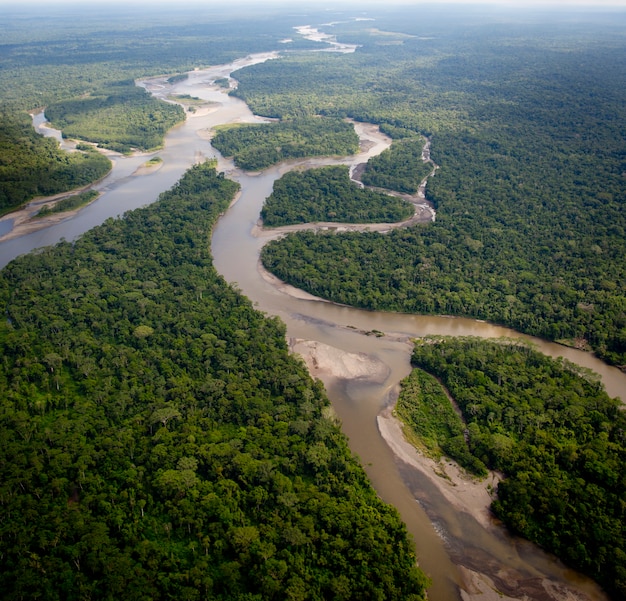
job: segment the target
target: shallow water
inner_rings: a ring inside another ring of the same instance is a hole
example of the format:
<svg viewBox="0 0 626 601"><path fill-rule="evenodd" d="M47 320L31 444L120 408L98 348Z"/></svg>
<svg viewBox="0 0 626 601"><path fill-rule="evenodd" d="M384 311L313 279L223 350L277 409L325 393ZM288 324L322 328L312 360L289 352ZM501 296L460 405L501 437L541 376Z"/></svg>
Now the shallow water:
<svg viewBox="0 0 626 601"><path fill-rule="evenodd" d="M207 158L216 157L221 170L241 183L241 197L217 223L211 245L215 266L228 282L233 283L265 313L279 316L286 324L288 337L319 341L346 351L366 354L382 361L389 371L383 382L326 380L327 391L354 453L359 456L381 498L397 507L415 540L421 567L434 579L428 595L432 601L456 601L461 598L459 565L506 575L500 586L521 595L523 591L532 592L535 580L546 578L561 586L568 586L598 601L605 598L593 583L562 567L556 560L527 543L507 536L504 531L488 532L469 517L455 512L424 477L397 460L377 430L376 417L389 401L389 393L410 370L410 338L432 334L529 338L507 329L476 320L370 312L313 300L303 300L283 293L264 279L258 269L258 256L264 240L252 235L264 200L270 193L275 180L299 162L278 165L258 174L240 173L209 145L207 131L218 124L239 121L257 121L244 103L209 85L214 79L227 76L238 67L275 56L262 54L190 74L190 78L169 89L156 80L142 83L154 93L190 94L214 103L209 113L189 115L187 121L169 132L163 150L143 157L116 157L113 172L96 187L104 193L99 199L68 220L47 229L0 244L0 267L16 256L65 239L72 240L107 219L155 201L159 193L171 187L193 163ZM610 395L623 395L626 390L626 375L587 354L533 338L539 350L552 356L563 356L600 374ZM361 162L387 146L384 136L374 136L367 155L331 161L317 159L306 164ZM155 154L163 160L160 170L144 175L133 175L138 167ZM373 330L386 333L381 338L364 334Z"/></svg>

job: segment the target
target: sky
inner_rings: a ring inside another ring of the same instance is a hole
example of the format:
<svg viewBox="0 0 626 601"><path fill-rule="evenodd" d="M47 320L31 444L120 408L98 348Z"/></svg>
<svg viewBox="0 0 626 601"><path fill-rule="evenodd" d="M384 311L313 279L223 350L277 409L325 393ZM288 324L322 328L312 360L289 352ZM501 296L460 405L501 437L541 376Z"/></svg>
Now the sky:
<svg viewBox="0 0 626 601"><path fill-rule="evenodd" d="M335 6L352 4L358 6L381 4L395 5L408 4L414 5L423 4L475 4L523 7L558 6L566 7L571 6L585 6L598 7L602 6L615 7L626 7L626 0L317 0L315 3L321 6L327 4ZM90 0L92 4L100 3L110 5L118 4L127 6L135 4L139 6L185 4L202 4L209 6L216 4L218 0ZM84 5L86 0L0 0L0 6L22 6L26 5L53 6L76 4ZM294 0L229 0L229 4L266 4L286 4L293 7L295 4ZM307 4L309 0L303 0Z"/></svg>

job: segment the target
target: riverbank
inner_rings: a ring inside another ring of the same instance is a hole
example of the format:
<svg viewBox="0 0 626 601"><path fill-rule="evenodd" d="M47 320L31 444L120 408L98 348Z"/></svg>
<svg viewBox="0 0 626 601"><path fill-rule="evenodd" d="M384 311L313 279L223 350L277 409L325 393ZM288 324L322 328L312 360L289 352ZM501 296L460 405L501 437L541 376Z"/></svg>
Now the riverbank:
<svg viewBox="0 0 626 601"><path fill-rule="evenodd" d="M389 406L383 410L376 420L380 434L389 446L397 458L418 470L432 481L450 504L459 511L463 511L469 514L486 529L493 528L494 524L490 506L495 496L495 491L501 478L497 473L491 471L488 477L481 479L470 476L455 463L449 460L436 461L419 452L404 436L404 424L395 416L393 406Z"/></svg>
<svg viewBox="0 0 626 601"><path fill-rule="evenodd" d="M91 201L75 209L56 213L50 213L44 217L36 217L40 210L45 206L53 207L62 200L71 196L93 189L111 174L111 170L104 177L97 181L78 189L32 200L22 207L3 216L0 221L12 221L12 229L5 234L0 236L0 242L6 241L33 233L40 230L47 228L74 217L82 210L96 201L100 198L101 193ZM162 168L164 162L152 163L148 162L138 167L132 174L133 178L149 175L158 171ZM120 154L104 149L97 149L111 159ZM153 153L138 153L132 156L149 156Z"/></svg>
<svg viewBox="0 0 626 601"><path fill-rule="evenodd" d="M446 458L436 461L419 452L404 436L404 425L394 414L395 403L383 410L377 417L377 423L380 434L394 454L396 460L405 464L416 470L431 483L456 511L467 514L484 529L497 537L502 536L507 530L493 515L490 506L496 496L498 484L503 476L491 470L486 478L479 479L468 474L456 463ZM457 565L463 580L459 587L463 601L590 601L603 595L594 584L589 585L594 589L593 595L588 595L581 590L571 589L544 576L538 577L519 567L503 565L488 558L474 557L464 549L455 551L462 557L466 556L466 562L461 557ZM454 549L458 544L450 535L447 545ZM522 544L532 545L523 540Z"/></svg>
<svg viewBox="0 0 626 601"><path fill-rule="evenodd" d="M69 194L63 193L30 201L27 205L4 216L0 221L12 221L12 229L8 232L0 237L0 241L6 241L38 231L57 224L67 219L74 217L78 212L96 201L99 197L99 195L89 202L73 210L54 213L50 213L44 217L37 217L38 212L45 206L53 206L62 200L70 196L89 190L93 184L90 184Z"/></svg>
<svg viewBox="0 0 626 601"><path fill-rule="evenodd" d="M216 268L227 280L239 286L243 293L269 315L277 315L287 323L288 336L320 340L338 348L345 344L369 354L374 345L394 346L394 353L384 358L397 374L408 364L410 338L432 333L446 335L515 336L513 332L489 324L461 318L445 319L436 317L388 314L355 310L331 303L293 302L305 294L279 295L258 276L258 240L249 240L250 227L258 218L263 198L271 192L270 176L242 177L241 199L221 219L211 243L215 246ZM472 539L456 541L460 552L454 556L455 565L448 565L439 540L431 524L414 517L419 511L413 495L404 508L402 504L408 486L388 477L395 469L394 461L376 427L376 417L386 399L385 383L373 392L382 402L362 401L367 384L362 374L353 388L345 378L348 399L330 397L348 431L352 451L361 457L370 472L376 471L379 494L401 510L414 537L420 547L420 560L434 580L429 598L438 601L459 601L456 572L463 573L460 589L465 599L495 601L496 584L485 575L475 584L472 569L466 575L464 566L471 558L460 556L464 550L473 557ZM186 124L169 133L163 156L168 167L149 179L126 177L131 171L93 208L102 207L102 213L89 222L89 228L108 218L136 207L128 200L132 198L137 206L171 186L174 174L167 180L170 165L182 157L188 164L177 166L181 173L192 164L199 151L206 155L207 151L203 136L222 118L224 123L237 119L247 121L253 119L236 98L220 94L224 99L222 110L211 113L212 120L189 118ZM505 574L509 589L517 586L517 579L509 575L508 550L498 547L487 559L491 572ZM61 235L71 240L85 230L79 215ZM183 91L203 95L205 88L200 85L206 77L197 73L198 92L187 87ZM545 352L562 354L563 349L537 341ZM589 356L569 355L572 361L587 361ZM317 373L320 378L326 363L320 362ZM520 593L516 598L540 599ZM483 542L483 547L488 554L491 542ZM355 346L353 338L362 332L371 336L359 336ZM623 379L613 380L624 390ZM543 574L534 562L534 574ZM235 171L231 166L223 169L228 174ZM394 337L401 338L402 345L395 344ZM498 594L496 598L505 601L508 597ZM379 338L377 331L384 331L386 336ZM483 564L481 554L475 562ZM468 590L474 597L465 597ZM34 248L43 244L37 240ZM582 363L595 369L594 364Z"/></svg>
<svg viewBox="0 0 626 601"><path fill-rule="evenodd" d="M400 198L414 206L414 215L406 221L395 224L395 227L409 227L418 223L422 223L430 221L434 222L436 218L436 212L431 202L426 199L426 187L429 179L435 175L439 167L431 158L430 153L431 142L429 138L424 137L425 142L422 152L422 161L431 165L432 169L421 181L415 194L404 193L386 189L369 186L366 186L372 190ZM350 179L362 187L366 187L362 182L362 176L366 169L368 163L362 163L355 165L351 170L350 175Z"/></svg>
<svg viewBox="0 0 626 601"><path fill-rule="evenodd" d="M40 210L46 205L52 208L59 202L69 197L90 190L99 191L95 188L113 173L117 158L121 157L120 153L94 146L99 152L110 159L112 166L108 173L96 181L76 189L45 197L39 197L29 201L21 207L2 216L0 222L12 222L11 230L0 236L0 243L24 236L58 224L74 217L81 211L98 200L102 194L101 192L92 200L75 209L56 213L50 213L44 217L37 217ZM150 175L160 170L163 165L163 161L152 163L148 161L136 169L131 175L135 177ZM137 157L151 157L155 152L142 152L138 151L128 156Z"/></svg>
<svg viewBox="0 0 626 601"><path fill-rule="evenodd" d="M450 460L435 461L422 454L405 439L402 423L393 415L393 401L377 415L378 431L391 450L397 462L416 470L438 490L455 511L466 514L484 529L497 537L502 536L504 529L491 513L490 507L500 476L493 472L486 478L480 480L470 476ZM490 556L480 557L468 557L466 561L457 562L459 594L464 601L586 601L603 598L593 585L593 593L573 589L548 577L530 573L520 566L504 565ZM292 338L289 342L290 349L303 359L312 377L319 379L327 385L332 380L352 381L357 380L382 383L387 379L388 369L383 362L365 353L351 353L317 341ZM440 534L444 540L445 545L453 549L460 544L451 533ZM457 551L461 557L468 552L463 547Z"/></svg>
<svg viewBox="0 0 626 601"><path fill-rule="evenodd" d="M260 218L252 229L252 236L265 238L270 240L279 238L289 233L300 231L326 231L335 233L350 232L377 232L383 234L395 229L411 227L416 224L434 222L436 218L436 212L432 204L426 200L425 191L428 179L434 176L439 167L430 158L430 141L426 139L422 155L423 161L432 164L433 169L420 183L417 193L413 195L375 187L367 186L368 188L381 193L400 198L414 207L413 215L404 221L392 223L362 223L328 222L302 223L272 228L265 228ZM353 122L360 139L360 152L366 154L376 146L374 139L384 138L377 125L361 123ZM367 187L360 180L368 162L359 162L350 169L350 180L363 188ZM316 167L318 163L314 160L302 162L298 161L299 166L305 169Z"/></svg>

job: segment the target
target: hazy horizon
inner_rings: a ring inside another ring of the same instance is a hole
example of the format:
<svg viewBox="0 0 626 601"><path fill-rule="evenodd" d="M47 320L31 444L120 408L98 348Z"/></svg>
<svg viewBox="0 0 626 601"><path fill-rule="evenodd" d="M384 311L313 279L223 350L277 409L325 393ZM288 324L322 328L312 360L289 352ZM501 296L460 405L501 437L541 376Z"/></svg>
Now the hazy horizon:
<svg viewBox="0 0 626 601"><path fill-rule="evenodd" d="M626 0L427 0L423 1L415 0L319 0L305 3L299 6L337 7L394 6L408 5L413 6L423 5L435 6L440 4L489 5L516 8L560 8L576 7L599 8L613 7L626 8ZM95 0L86 5L84 0L0 0L0 7L10 7L21 8L25 6L42 7L50 7L79 6L87 8L97 6L109 7L118 6L130 7L134 6L161 7L171 6L181 8L188 6L200 6L206 8L220 8L224 6L202 0L184 0L174 3L170 0ZM231 0L228 5L277 7L282 5L288 7L294 8L293 0Z"/></svg>

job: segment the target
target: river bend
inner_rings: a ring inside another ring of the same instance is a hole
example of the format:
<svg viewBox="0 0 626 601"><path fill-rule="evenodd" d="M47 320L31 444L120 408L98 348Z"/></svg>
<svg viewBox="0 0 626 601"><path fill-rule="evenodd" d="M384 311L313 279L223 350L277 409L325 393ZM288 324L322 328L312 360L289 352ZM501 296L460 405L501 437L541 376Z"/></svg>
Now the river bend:
<svg viewBox="0 0 626 601"><path fill-rule="evenodd" d="M356 165L387 148L391 141L370 125L355 124L365 150L354 157L287 162L255 174L241 172L210 146L211 128L223 123L263 121L252 114L244 103L213 84L214 80L229 76L239 68L276 57L275 53L250 56L232 63L190 73L188 79L169 86L163 77L139 83L156 95L188 94L207 101L205 107L188 114L186 122L170 130L161 151L140 157L114 156L114 170L96 187L103 193L98 200L71 218L49 228L0 243L0 268L20 254L67 239L72 240L107 219L155 201L161 192L171 187L193 163L209 158L218 158L218 168L241 184L241 194L216 225L211 246L215 266L225 279L238 287L262 312L282 318L291 341L311 341L351 356L364 357L380 367L375 373L349 379L320 374L353 452L359 456L380 496L397 507L415 540L420 564L433 580L428 597L433 601L453 601L472 599L506 599L512 591L515 598L604 601L605 597L592 582L563 567L560 563L528 543L510 537L499 527L485 529L470 516L451 507L428 479L393 454L377 428L377 416L390 404L398 382L410 372L410 338L432 334L530 338L488 323L468 319L369 312L320 301L294 291L264 274L259 264L260 249L269 237L258 235L259 214L265 198L271 193L274 181L296 165L320 166L327 164ZM560 356L599 373L610 395L617 396L626 392L626 375L586 353L532 338L541 351L552 356ZM140 165L156 154L164 161L157 171L141 174ZM368 335L377 330L382 336Z"/></svg>

